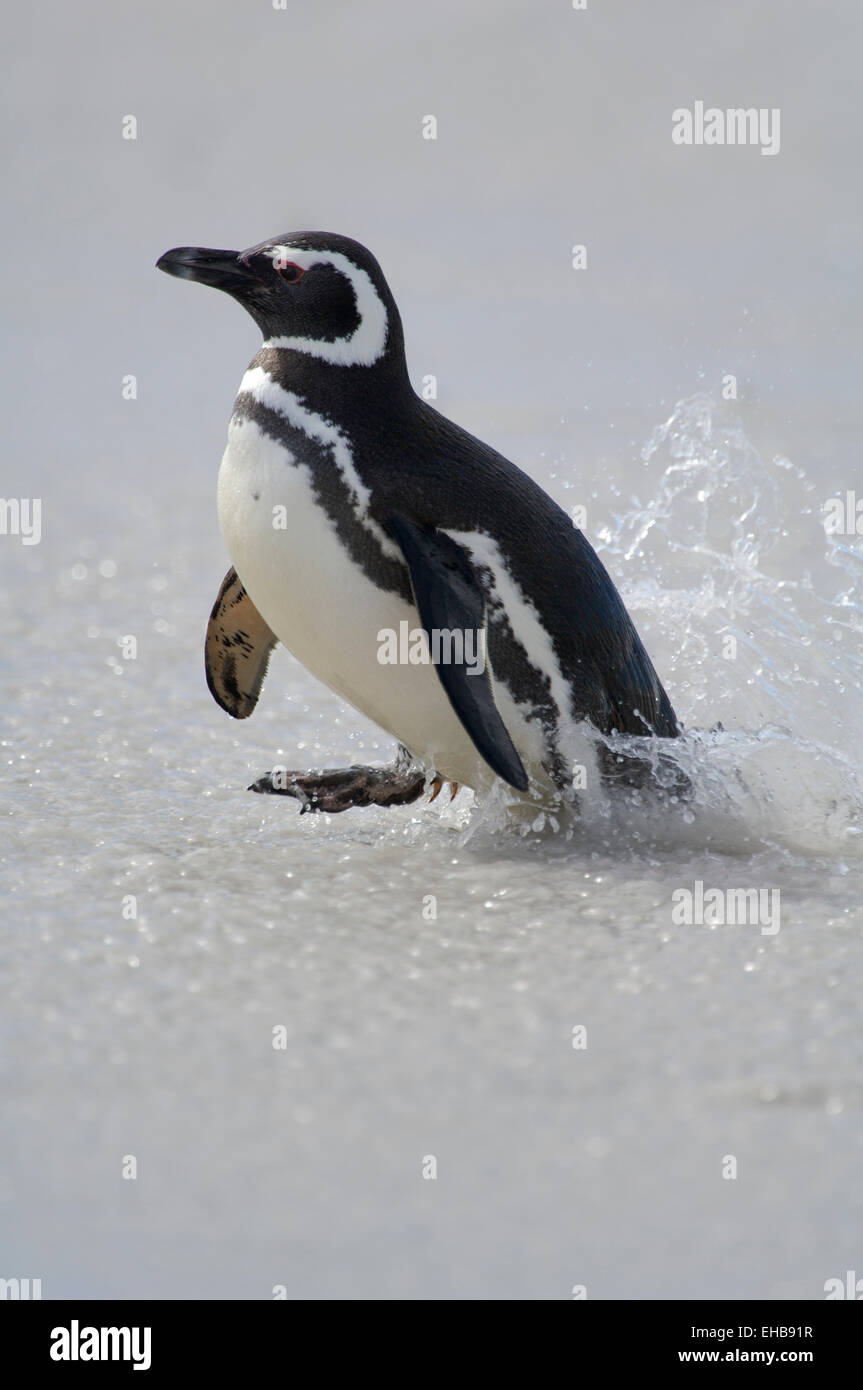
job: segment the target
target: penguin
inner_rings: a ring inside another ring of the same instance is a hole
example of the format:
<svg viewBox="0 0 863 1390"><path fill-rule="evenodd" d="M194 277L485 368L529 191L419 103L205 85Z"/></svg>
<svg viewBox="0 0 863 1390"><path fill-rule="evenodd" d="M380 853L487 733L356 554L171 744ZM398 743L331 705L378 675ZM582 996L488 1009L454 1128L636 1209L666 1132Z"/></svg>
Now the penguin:
<svg viewBox="0 0 863 1390"><path fill-rule="evenodd" d="M467 785L483 796L500 779L517 800L559 807L572 801L572 762L579 729L644 738L646 754L610 753L608 740L596 740L604 778L644 786L656 768L653 739L677 739L682 727L606 567L571 518L522 470L416 395L409 381L401 316L378 262L362 244L338 233L301 232L281 235L240 252L192 247L170 249L156 263L161 271L227 292L254 318L264 340L239 384L218 477L218 522L232 563L213 607L204 644L207 684L216 702L235 719L246 719L256 707L273 647L280 641L323 683L396 739L399 749L393 765L299 772L276 769L255 781L250 790L294 796L304 811L338 812L361 805L408 805L430 787Z"/></svg>

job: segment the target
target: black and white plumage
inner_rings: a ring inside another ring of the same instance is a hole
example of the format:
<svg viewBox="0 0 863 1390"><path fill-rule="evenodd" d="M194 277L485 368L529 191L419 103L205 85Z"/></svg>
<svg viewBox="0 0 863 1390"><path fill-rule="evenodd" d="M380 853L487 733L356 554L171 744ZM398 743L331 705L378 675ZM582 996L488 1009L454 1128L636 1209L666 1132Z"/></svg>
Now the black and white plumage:
<svg viewBox="0 0 863 1390"><path fill-rule="evenodd" d="M216 700L239 719L254 709L272 645L281 640L314 675L397 739L403 750L394 769L290 775L284 787L262 778L255 789L288 791L312 810L411 800L423 790L425 773L483 790L498 776L520 792L544 800L568 794L573 730L585 719L599 731L673 738L679 733L676 716L614 585L595 552L564 511L525 472L419 399L409 383L399 311L377 262L365 248L344 236L306 231L277 238L240 253L184 247L165 253L158 268L225 290L248 310L265 336L239 387L218 482L219 523L233 564L214 608L207 640L208 683ZM484 676L468 674L465 665L381 665L379 633L408 621L410 628L484 630L489 666Z"/></svg>

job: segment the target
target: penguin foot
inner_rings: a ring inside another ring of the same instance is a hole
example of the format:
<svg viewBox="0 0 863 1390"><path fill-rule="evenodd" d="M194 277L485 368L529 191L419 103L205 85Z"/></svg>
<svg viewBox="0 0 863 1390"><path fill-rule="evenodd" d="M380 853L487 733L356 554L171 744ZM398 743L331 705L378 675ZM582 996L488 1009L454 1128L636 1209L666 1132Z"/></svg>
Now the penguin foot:
<svg viewBox="0 0 863 1390"><path fill-rule="evenodd" d="M356 807L371 805L387 806L408 804L418 799L425 787L425 775L421 770L397 762L394 766L380 768L359 765L344 769L304 773L277 768L253 782L248 789L261 794L279 794L293 797L301 802L301 814L308 812L338 813Z"/></svg>

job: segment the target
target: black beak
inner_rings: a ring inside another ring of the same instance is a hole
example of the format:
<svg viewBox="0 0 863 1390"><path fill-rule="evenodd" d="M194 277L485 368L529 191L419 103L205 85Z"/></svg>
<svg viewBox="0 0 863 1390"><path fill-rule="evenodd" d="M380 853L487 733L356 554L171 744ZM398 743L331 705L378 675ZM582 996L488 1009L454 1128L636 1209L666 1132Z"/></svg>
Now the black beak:
<svg viewBox="0 0 863 1390"><path fill-rule="evenodd" d="M156 264L157 268L173 276L194 281L232 293L248 287L259 279L249 266L240 259L241 253L235 251L190 247L181 247L170 250L160 257Z"/></svg>

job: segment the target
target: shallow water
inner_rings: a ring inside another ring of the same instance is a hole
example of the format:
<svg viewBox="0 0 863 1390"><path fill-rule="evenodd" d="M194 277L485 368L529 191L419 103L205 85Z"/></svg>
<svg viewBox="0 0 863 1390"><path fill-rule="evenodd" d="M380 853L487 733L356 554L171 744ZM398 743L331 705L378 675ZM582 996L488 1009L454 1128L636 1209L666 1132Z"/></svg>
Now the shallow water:
<svg viewBox="0 0 863 1390"><path fill-rule="evenodd" d="M7 813L3 852L6 1124L12 1127L3 1170L7 1260L45 1281L46 1294L263 1296L280 1283L294 1296L563 1296L583 1282L592 1296L818 1296L825 1279L854 1266L861 1140L859 706L841 697L859 662L853 555L811 524L804 558L782 580L784 548L798 545L812 496L800 471L783 460L769 464L699 396L680 405L632 465L636 482L611 508L597 495L595 533L688 727L725 729L688 735L681 753L696 794L684 807L585 797L583 820L570 837L512 831L495 799L477 808L466 791L451 804L300 818L296 804L243 791L273 761L310 765L389 756L390 744L279 652L254 721L236 726L209 699L201 675L200 634L219 574L217 546L144 508L129 509L109 554L85 502L69 516L71 534L31 550L5 622L28 661L8 673L4 697ZM781 890L780 926L675 924L671 894L695 886ZM772 508L751 512L752 497L779 479ZM138 659L124 661L117 637L138 633ZM716 656L726 632L739 634L736 661ZM137 1182L120 1178L124 1155L138 1158ZM424 1156L437 1158L437 1181L421 1179ZM724 1156L737 1157L738 1180L722 1179Z"/></svg>
<svg viewBox="0 0 863 1390"><path fill-rule="evenodd" d="M17 250L4 264L15 333L3 364L13 398L5 495L44 497L42 544L0 537L3 755L0 1277L42 1278L43 1296L272 1297L498 1298L639 1297L817 1298L861 1258L863 895L860 537L825 534L823 506L860 476L854 255L856 126L842 105L856 85L852 5L831 7L845 22L813 42L812 17L778 4L724 7L725 28L689 5L592 7L583 15L495 8L447 0L406 28L388 3L360 19L292 14L290 84L275 12L209 5L206 28L159 4L128 14L91 3L25 39L13 89L27 117L11 159ZM178 242L245 246L289 225L331 225L378 249L405 311L412 371L440 373L440 407L524 466L565 507L586 506L585 530L613 574L688 733L675 752L695 788L685 805L590 794L570 835L509 825L500 798L301 818L296 803L244 790L266 768L388 760L393 744L278 651L254 719L235 725L211 700L203 680L202 631L227 563L215 521L215 474L232 394L257 341L234 305L154 274L155 256ZM695 51L720 101L783 102L783 151L673 151L666 127ZM705 891L758 890L772 915L734 926L676 920L699 882ZM263 125L290 132L279 189ZM417 146L418 110L440 111L438 148ZM588 238L593 278L573 281L568 247ZM113 113L138 109L141 140L122 147ZM806 64L805 93L797 105L793 63L776 72L777 50ZM106 65L76 35L98 22ZM720 399L726 370L740 373L740 403ZM139 399L122 402L119 380L138 372Z"/></svg>

